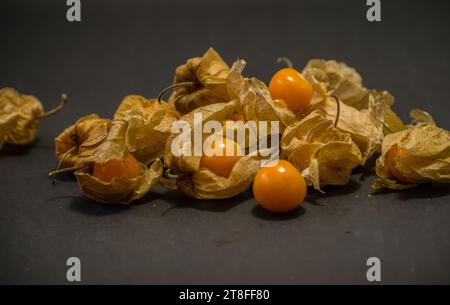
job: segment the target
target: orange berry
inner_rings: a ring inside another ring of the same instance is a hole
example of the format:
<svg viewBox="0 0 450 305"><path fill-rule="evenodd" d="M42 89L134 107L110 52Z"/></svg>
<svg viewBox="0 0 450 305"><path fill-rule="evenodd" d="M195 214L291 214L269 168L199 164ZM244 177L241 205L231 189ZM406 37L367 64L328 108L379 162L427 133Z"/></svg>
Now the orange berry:
<svg viewBox="0 0 450 305"><path fill-rule="evenodd" d="M313 91L312 85L296 70L292 68L285 68L278 71L272 78L269 84L269 90L273 99L281 99L285 101L289 109L296 113L299 112L301 113L306 111L312 99Z"/></svg>
<svg viewBox="0 0 450 305"><path fill-rule="evenodd" d="M207 152L209 154L213 154L209 156L205 154L201 157L200 167L208 169L217 175L224 177L228 177L230 174L234 166L239 160L242 156L238 156L238 152L241 150L238 144L232 140L225 137L220 138L216 139L211 143L212 150ZM232 156L227 156L226 153L227 147L231 146L233 147L234 155ZM216 145L218 145L218 149L220 150L222 155L217 155L214 153L216 149Z"/></svg>
<svg viewBox="0 0 450 305"><path fill-rule="evenodd" d="M131 179L136 177L140 175L141 169L138 161L130 154L129 154L125 160L110 160L104 163L95 163L92 175L97 178L103 181L109 182L115 178L126 178Z"/></svg>
<svg viewBox="0 0 450 305"><path fill-rule="evenodd" d="M289 162L285 160L279 160L274 167L263 167L258 171L253 184L253 191L256 201L264 208L270 212L279 213L287 212L295 209L303 202L307 192L307 187L304 179L300 172Z"/></svg>

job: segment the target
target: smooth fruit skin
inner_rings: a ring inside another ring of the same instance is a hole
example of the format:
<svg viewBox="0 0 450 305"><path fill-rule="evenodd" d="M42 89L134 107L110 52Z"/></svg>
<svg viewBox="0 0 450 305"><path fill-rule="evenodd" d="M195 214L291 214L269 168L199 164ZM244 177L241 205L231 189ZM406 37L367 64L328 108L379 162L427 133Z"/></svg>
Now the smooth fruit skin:
<svg viewBox="0 0 450 305"><path fill-rule="evenodd" d="M298 112L302 113L306 111L311 101L313 93L312 85L296 70L292 68L285 68L278 71L272 78L269 84L269 89L272 99L281 99L285 101L289 109L296 113Z"/></svg>
<svg viewBox="0 0 450 305"><path fill-rule="evenodd" d="M406 157L410 155L408 151L403 149L399 148L397 144L394 144L389 150L386 155L386 162L388 167L391 174L397 181L405 183L408 183L408 179L402 174L399 171L395 166L396 164L396 158L402 158Z"/></svg>
<svg viewBox="0 0 450 305"><path fill-rule="evenodd" d="M201 158L200 165L201 168L206 168L208 169L217 175L227 178L230 174L234 166L239 160L243 156L238 156L238 152L241 150L238 144L232 140L225 137L217 139L212 142L211 146L214 152L217 144L223 155L216 155L208 156L204 154ZM233 146L234 156L226 156L226 151L229 146Z"/></svg>
<svg viewBox="0 0 450 305"><path fill-rule="evenodd" d="M263 167L258 171L253 184L253 192L256 200L262 207L271 212L278 213L282 213L291 211L297 208L304 200L307 191L307 187L304 179L300 172L289 162L284 160L274 161L275 162L279 162L273 167Z"/></svg>
<svg viewBox="0 0 450 305"><path fill-rule="evenodd" d="M92 174L95 177L101 180L106 182L110 182L114 178L126 178L131 179L136 177L140 175L140 166L138 161L130 154L125 160L110 160L104 163L98 163L94 164L94 168Z"/></svg>
<svg viewBox="0 0 450 305"><path fill-rule="evenodd" d="M236 122L239 121L245 122L245 119L243 115L239 114L234 114L231 116L231 120L236 121Z"/></svg>

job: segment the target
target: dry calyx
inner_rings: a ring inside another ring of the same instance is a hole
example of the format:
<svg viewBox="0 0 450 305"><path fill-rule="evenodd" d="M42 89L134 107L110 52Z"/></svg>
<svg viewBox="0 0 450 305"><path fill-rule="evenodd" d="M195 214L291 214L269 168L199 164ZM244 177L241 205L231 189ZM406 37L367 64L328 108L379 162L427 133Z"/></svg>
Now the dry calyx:
<svg viewBox="0 0 450 305"><path fill-rule="evenodd" d="M170 172L169 177L176 178L176 187L188 196L200 199L219 199L231 197L243 192L249 188L259 168L259 162L257 157L248 155L236 157L222 156L212 156L211 159L205 158L205 155L181 155L177 156L173 154L172 145L179 135L178 133L172 134L167 142L164 160ZM180 120L188 123L192 131L196 128L195 124L203 124L212 120L221 122L225 122L231 118L235 113L240 111L240 103L236 100L226 103L217 103L201 107L181 117ZM241 147L235 147L236 143L230 139L222 139L214 141L228 145L233 145L236 150L241 150ZM189 140L185 139L178 142L179 148L183 147L185 141L190 141L188 145L195 142L194 135L192 135ZM212 134L203 132L201 136L202 148L205 140ZM202 121L198 122L194 121L194 114L202 114ZM223 167L229 167L227 170Z"/></svg>
<svg viewBox="0 0 450 305"><path fill-rule="evenodd" d="M37 129L39 121L56 113L63 108L67 100L67 96L63 94L59 105L53 109L46 112L44 112L41 102L33 96L29 95L24 95L17 91L16 89L7 87L7 88L0 89L0 149L2 148L4 143L12 145L28 145L35 141L37 134Z"/></svg>
<svg viewBox="0 0 450 305"><path fill-rule="evenodd" d="M176 69L174 80L172 85L168 87L165 91L169 90L173 90L168 102L173 105L180 113L185 114L196 108L215 103L221 103L230 101L226 87L226 81L229 71L229 67L215 50L211 48L201 57L195 57L187 60L187 62Z"/></svg>
<svg viewBox="0 0 450 305"><path fill-rule="evenodd" d="M62 169L50 173L55 174L64 171L75 171L75 176L83 192L89 197L99 202L127 204L145 195L153 185L161 179L163 173L162 156L171 125L177 118L177 112L169 105L135 95L125 97L116 111L112 120L101 119L96 115L92 115L82 118L74 125L62 132L55 140L56 153ZM108 171L116 173L114 177L105 179L98 168L104 168Z"/></svg>
<svg viewBox="0 0 450 305"><path fill-rule="evenodd" d="M240 103L242 110L241 110L246 121L252 121L256 122L265 121L280 121L280 131L282 132L289 125L295 122L296 118L295 114L289 109L283 100L273 100L265 83L255 78L245 78L242 74L246 64L245 60L238 60L233 65L230 71L227 81L227 88L231 99L237 99Z"/></svg>
<svg viewBox="0 0 450 305"><path fill-rule="evenodd" d="M293 124L287 127L282 136L281 143L282 157L292 163L302 174L308 184L321 191L321 187L325 185L344 185L348 183L352 169L362 163L362 156L358 147L354 142L350 134L342 131L337 126L340 124L339 107L334 118L330 119L329 114L320 107L316 107L300 120ZM339 99L331 97L335 105L339 105Z"/></svg>
<svg viewBox="0 0 450 305"><path fill-rule="evenodd" d="M405 130L390 134L383 139L382 152L376 163L376 174L380 179L374 183L373 187L376 189L388 188L389 189L403 189L410 188L422 183L450 183L450 132L436 126L432 117L427 113L417 109L411 111L410 115L414 124L409 126Z"/></svg>

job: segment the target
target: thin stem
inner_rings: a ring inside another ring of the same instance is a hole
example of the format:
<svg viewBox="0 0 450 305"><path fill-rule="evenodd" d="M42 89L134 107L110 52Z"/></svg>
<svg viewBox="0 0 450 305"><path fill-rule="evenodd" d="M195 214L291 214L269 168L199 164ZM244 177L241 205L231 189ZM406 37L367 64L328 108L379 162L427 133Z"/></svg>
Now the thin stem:
<svg viewBox="0 0 450 305"><path fill-rule="evenodd" d="M336 129L337 127L340 115L340 104L339 100L336 96L332 95L331 97L332 97L336 100L337 108L335 121L334 126Z"/></svg>
<svg viewBox="0 0 450 305"><path fill-rule="evenodd" d="M180 87L191 87L195 86L195 82L179 82L181 83L176 83L169 86L162 90L158 97L158 102L160 103L162 102L162 98L167 92Z"/></svg>
<svg viewBox="0 0 450 305"><path fill-rule="evenodd" d="M70 149L65 152L58 165L56 169L57 170L59 170L61 167L63 163L69 154L74 151L77 147L78 146L74 146L70 148ZM56 183L56 176L58 175L53 175L52 185L55 185Z"/></svg>
<svg viewBox="0 0 450 305"><path fill-rule="evenodd" d="M38 119L41 119L52 115L60 111L65 105L68 99L67 95L66 94L62 94L60 104L58 105L54 108L38 116Z"/></svg>
<svg viewBox="0 0 450 305"><path fill-rule="evenodd" d="M61 169L53 171L48 174L49 176L53 176L63 173L67 172L71 172L84 168L82 167L69 167L67 168Z"/></svg>
<svg viewBox="0 0 450 305"><path fill-rule="evenodd" d="M168 168L165 172L164 174L167 178L172 179L176 179L190 176L192 174L174 174L170 168Z"/></svg>
<svg viewBox="0 0 450 305"><path fill-rule="evenodd" d="M291 60L287 57L279 57L277 60L277 64L284 63L289 67L287 68L293 68L293 64Z"/></svg>

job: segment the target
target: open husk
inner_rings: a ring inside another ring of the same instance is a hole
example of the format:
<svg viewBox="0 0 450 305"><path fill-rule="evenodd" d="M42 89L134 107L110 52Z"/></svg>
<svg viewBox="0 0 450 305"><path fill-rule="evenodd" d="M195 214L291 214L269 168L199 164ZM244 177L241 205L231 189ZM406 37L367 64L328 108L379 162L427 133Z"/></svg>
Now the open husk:
<svg viewBox="0 0 450 305"><path fill-rule="evenodd" d="M434 182L443 183L450 183L450 132L437 127L433 124L427 123L421 123L406 130L388 135L384 138L382 146L382 153L376 164L376 173L381 179L372 186L377 189L383 188L396 189L402 189L412 187L420 183ZM408 155L399 156L395 158L395 168L407 181L400 182L395 180L388 167L386 157L388 152L394 144L408 152Z"/></svg>
<svg viewBox="0 0 450 305"><path fill-rule="evenodd" d="M312 104L318 99L320 100L325 96L335 96L345 104L350 106L362 112L365 112L377 120L383 127L383 134L387 134L400 131L406 128L402 121L391 108L395 98L388 91L382 91L370 90L364 87L361 76L355 69L348 66L344 63L331 60L324 60L314 59L309 61L303 71L304 77L312 83L314 90L314 96Z"/></svg>
<svg viewBox="0 0 450 305"><path fill-rule="evenodd" d="M54 142L55 146L55 152L56 156L61 163L60 168L64 168L82 165L84 161L91 157L101 143L107 138L110 126L110 120L100 118L97 114L92 114L81 118L73 125L67 128L55 138Z"/></svg>
<svg viewBox="0 0 450 305"><path fill-rule="evenodd" d="M163 171L163 163L157 158L148 169L145 164L140 163L141 169L141 175L135 178L130 179L126 178L115 178L109 182L102 181L91 175L92 170L94 163L104 163L110 160L124 160L130 153L128 145L130 136L134 136L129 131L129 121L117 119L111 121L107 137L101 142L89 158L86 158L82 168L75 172L75 176L83 192L90 198L99 202L108 203L128 204L146 194L153 185L158 182L162 175Z"/></svg>
<svg viewBox="0 0 450 305"><path fill-rule="evenodd" d="M217 175L206 168L200 168L201 156L186 156L188 155L174 156L172 153L172 143L179 134L173 133L167 142L164 160L167 166L177 177L176 184L179 190L191 197L202 199L221 199L234 196L244 191L249 188L259 168L259 162L256 156L243 156L235 165L229 176L225 178ZM202 113L202 121L197 124L203 124L211 120L223 122L229 119L231 115L240 110L240 103L236 100L226 103L219 103L201 107L181 117L179 121L184 121L188 123L193 131L195 124L194 119L194 113ZM211 134L202 133L202 143ZM194 141L192 134L191 143ZM182 141L179 145L183 145Z"/></svg>
<svg viewBox="0 0 450 305"><path fill-rule="evenodd" d="M4 143L15 145L27 145L31 143L36 139L37 133L37 128L40 117L44 114L43 106L39 100L33 96L29 95L23 95L13 88L6 88L0 89L0 150Z"/></svg>
<svg viewBox="0 0 450 305"><path fill-rule="evenodd" d="M362 160L360 151L348 133L344 133L334 126L334 120L330 120L320 109L316 109L301 120L286 128L281 139L281 143L282 157L290 162L301 172L309 185L313 185L315 189L320 190L323 185L344 185L348 183L352 169L361 164Z"/></svg>
<svg viewBox="0 0 450 305"><path fill-rule="evenodd" d="M149 164L156 159L162 157L166 141L170 134L171 125L177 120L178 114L171 104L163 103L159 103L157 99L147 99L141 96L135 95L131 95L124 98L124 99L117 109L114 115L114 120L120 120L128 122L127 131L127 149L135 156L137 160L145 164Z"/></svg>
<svg viewBox="0 0 450 305"><path fill-rule="evenodd" d="M337 100L333 97L324 97L322 100L318 101L314 104L313 109L318 109L330 120L335 120L338 116L338 120L336 124L337 129L350 135L353 141L358 147L360 150L363 164L375 153L380 151L383 137L383 127L381 123L371 111L364 109L360 111ZM337 117L337 102L339 102L339 114Z"/></svg>
<svg viewBox="0 0 450 305"><path fill-rule="evenodd" d="M210 104L225 102L229 101L226 85L226 81L229 71L229 67L215 50L211 48L201 57L190 58L186 63L180 66L176 70L173 85L188 82L193 84L189 86L182 86L175 89L169 99L169 103L173 104L180 113L184 114L196 108Z"/></svg>
<svg viewBox="0 0 450 305"><path fill-rule="evenodd" d="M127 205L133 201L142 198L159 180L163 173L163 167L162 162L158 159L153 162L149 169L143 164L141 164L141 174L133 179L123 178L115 178L109 182L102 181L91 175L91 167L81 169L75 172L75 176L81 189L87 197L102 203L111 203Z"/></svg>
<svg viewBox="0 0 450 305"><path fill-rule="evenodd" d="M262 121L280 121L280 131L283 131L288 125L293 124L296 120L295 114L288 108L286 103L282 100L273 100L267 87L263 82L255 78L246 78L241 75L247 63L243 60L238 60L233 65L230 71L227 82L227 86L230 98L233 99L237 99L241 102L242 112L246 121L253 121L257 122Z"/></svg>

